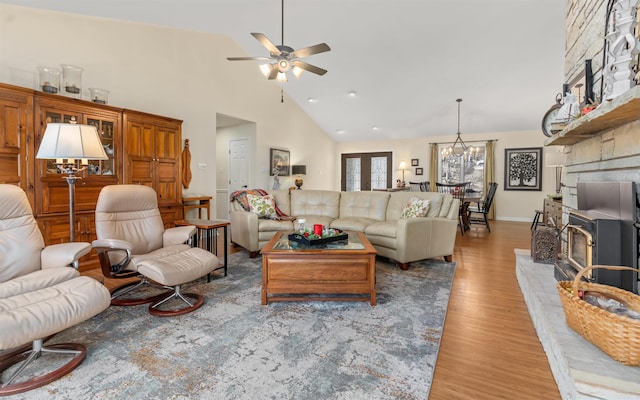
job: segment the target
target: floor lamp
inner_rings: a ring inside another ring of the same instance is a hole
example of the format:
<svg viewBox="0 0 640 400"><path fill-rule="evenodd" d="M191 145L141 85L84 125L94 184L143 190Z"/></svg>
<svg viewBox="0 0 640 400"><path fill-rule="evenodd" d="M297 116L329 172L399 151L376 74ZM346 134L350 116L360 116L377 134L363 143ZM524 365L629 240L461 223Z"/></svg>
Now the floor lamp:
<svg viewBox="0 0 640 400"><path fill-rule="evenodd" d="M556 185L554 198L562 198L561 192L562 182L561 184L562 173L562 169L564 165L564 154L560 150L552 149L551 148L545 152L546 164L547 167L556 167L556 174L555 181Z"/></svg>
<svg viewBox="0 0 640 400"><path fill-rule="evenodd" d="M88 160L104 160L108 159L95 126L78 124L73 120L69 123L48 123L45 130L36 158L56 160L56 165L61 172L67 175L65 178L69 188L69 208L70 242L75 242L75 183L82 178L76 174L88 168Z"/></svg>

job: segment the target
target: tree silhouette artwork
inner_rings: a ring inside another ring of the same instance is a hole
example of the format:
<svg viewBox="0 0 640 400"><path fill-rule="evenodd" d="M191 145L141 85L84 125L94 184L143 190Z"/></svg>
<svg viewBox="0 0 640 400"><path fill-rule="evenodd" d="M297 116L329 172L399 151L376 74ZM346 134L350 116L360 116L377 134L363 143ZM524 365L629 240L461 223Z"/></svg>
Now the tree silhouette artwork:
<svg viewBox="0 0 640 400"><path fill-rule="evenodd" d="M540 185L539 178L539 160L540 154L536 149L532 151L513 151L509 153L507 158L508 162L507 166L508 176L508 186L514 190L539 190Z"/></svg>

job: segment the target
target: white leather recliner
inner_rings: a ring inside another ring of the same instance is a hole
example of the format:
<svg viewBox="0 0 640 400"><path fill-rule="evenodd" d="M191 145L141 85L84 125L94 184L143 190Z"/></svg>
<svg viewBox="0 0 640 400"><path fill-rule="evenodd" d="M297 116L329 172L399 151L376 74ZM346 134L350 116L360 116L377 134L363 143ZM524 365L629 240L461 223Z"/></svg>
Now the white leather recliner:
<svg viewBox="0 0 640 400"><path fill-rule="evenodd" d="M181 285L209 274L219 265L219 260L215 255L203 249L191 247L187 242L191 239L197 229L193 226L183 226L165 229L158 207L156 193L154 189L141 185L112 185L102 188L96 205L95 220L97 239L92 244L98 253L103 273L107 278L116 278L137 276L141 281L113 293L113 305L130 305L150 302L149 313L158 316L171 316L184 314L199 308L204 302L203 296L193 293L181 293ZM140 299L118 301L118 298L150 282L171 290L169 294L150 296ZM187 305L181 308L171 308L167 302L173 299L180 299Z"/></svg>
<svg viewBox="0 0 640 400"><path fill-rule="evenodd" d="M0 184L0 373L11 369L11 376L6 377L0 376L0 395L16 394L45 385L67 374L82 362L86 354L86 348L79 344L56 344L46 347L42 344L48 337L97 315L110 305L110 292L98 281L90 277L80 276L78 271L70 266L77 265L78 259L89 252L91 248L89 243L68 243L46 246L33 214L26 195L22 189L14 185ZM24 380L19 379L25 367L46 353L69 354L73 356L68 362L53 371L48 371L39 376ZM30 344L32 348L23 345Z"/></svg>

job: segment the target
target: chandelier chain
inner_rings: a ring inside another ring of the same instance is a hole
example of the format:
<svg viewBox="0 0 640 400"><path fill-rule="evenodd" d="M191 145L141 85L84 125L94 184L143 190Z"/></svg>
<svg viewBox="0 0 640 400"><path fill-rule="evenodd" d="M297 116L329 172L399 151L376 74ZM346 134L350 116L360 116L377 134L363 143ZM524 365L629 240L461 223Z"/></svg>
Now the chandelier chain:
<svg viewBox="0 0 640 400"><path fill-rule="evenodd" d="M461 112L461 108L460 104L462 101L461 97L455 100L458 104L457 124L457 128L456 138L452 145L442 150L442 158L450 161L454 161L457 158L464 156L465 162L468 162L476 158L474 152L477 152L477 149L467 146L461 137L460 126Z"/></svg>

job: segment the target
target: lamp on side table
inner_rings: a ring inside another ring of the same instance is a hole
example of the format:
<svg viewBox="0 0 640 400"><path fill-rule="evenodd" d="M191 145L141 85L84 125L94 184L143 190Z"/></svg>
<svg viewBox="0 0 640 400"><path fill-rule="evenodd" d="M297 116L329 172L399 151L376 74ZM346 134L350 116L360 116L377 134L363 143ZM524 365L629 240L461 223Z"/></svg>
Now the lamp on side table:
<svg viewBox="0 0 640 400"><path fill-rule="evenodd" d="M295 184L297 188L297 190L301 190L301 188L303 184L303 176L306 175L306 165L293 165L292 168L292 173L293 175L297 175L295 180Z"/></svg>

